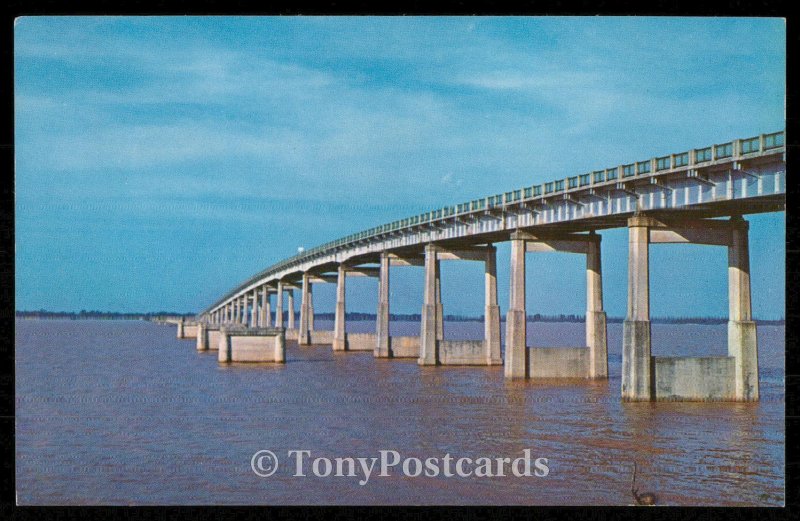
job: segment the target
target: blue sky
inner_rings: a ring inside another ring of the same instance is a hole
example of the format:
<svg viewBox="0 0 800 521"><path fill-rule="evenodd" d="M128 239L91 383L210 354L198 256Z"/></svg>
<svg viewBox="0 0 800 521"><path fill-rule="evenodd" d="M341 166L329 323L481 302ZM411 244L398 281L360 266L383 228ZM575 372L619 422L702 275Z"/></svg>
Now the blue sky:
<svg viewBox="0 0 800 521"><path fill-rule="evenodd" d="M16 239L16 309L155 311L198 311L250 275L304 248L424 210L599 168L784 128L785 24L781 19L665 18L534 18L98 17L25 17L15 25ZM652 248L652 315L727 315L726 252L720 247L660 246ZM784 213L750 216L754 314L765 319L784 316ZM528 255L529 313L584 313L584 259L566 253ZM482 313L481 264L445 262L443 275L445 313ZM626 292L626 231L603 231L605 301L610 315L624 315ZM394 312L420 312L422 269L393 269L391 304ZM348 287L349 310L374 312L376 280L354 278ZM508 246L499 246L500 302L507 306ZM317 312L332 311L333 287L316 290Z"/></svg>

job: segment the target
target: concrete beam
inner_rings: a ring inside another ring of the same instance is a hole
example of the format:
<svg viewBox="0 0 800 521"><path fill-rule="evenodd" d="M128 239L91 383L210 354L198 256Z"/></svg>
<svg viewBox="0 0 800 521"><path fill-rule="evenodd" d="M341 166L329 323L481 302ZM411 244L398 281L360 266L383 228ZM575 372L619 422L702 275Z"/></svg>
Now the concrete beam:
<svg viewBox="0 0 800 521"><path fill-rule="evenodd" d="M313 284L316 283L337 283L339 278L335 275L313 275L309 277L309 282Z"/></svg>
<svg viewBox="0 0 800 521"><path fill-rule="evenodd" d="M424 266L424 257L408 256L399 256L395 254L389 254L389 261L392 266Z"/></svg>
<svg viewBox="0 0 800 521"><path fill-rule="evenodd" d="M587 254L589 246L589 239L583 239L577 240L573 239L567 240L548 240L526 241L526 252L559 252Z"/></svg>
<svg viewBox="0 0 800 521"><path fill-rule="evenodd" d="M666 222L654 221L650 229L650 243L686 243L708 245L731 246L734 227L730 221L725 221L705 219L697 220L683 220L675 222Z"/></svg>
<svg viewBox="0 0 800 521"><path fill-rule="evenodd" d="M379 268L375 267L346 267L345 270L348 276L374 277L376 278L379 277Z"/></svg>
<svg viewBox="0 0 800 521"><path fill-rule="evenodd" d="M468 260L485 262L487 253L487 247L471 247L470 248L448 249L442 247L436 257L440 260Z"/></svg>

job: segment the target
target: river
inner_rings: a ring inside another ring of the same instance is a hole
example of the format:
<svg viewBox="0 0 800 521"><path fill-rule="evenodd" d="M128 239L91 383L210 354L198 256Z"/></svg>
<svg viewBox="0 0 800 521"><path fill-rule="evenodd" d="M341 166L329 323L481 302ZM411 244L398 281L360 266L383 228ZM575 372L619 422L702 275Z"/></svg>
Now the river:
<svg viewBox="0 0 800 521"><path fill-rule="evenodd" d="M784 327L758 326L761 401L757 403L624 403L620 402L621 324L609 324L609 379L600 381L536 382L505 381L502 367L419 367L414 360L375 359L371 353L332 353L330 346L300 347L289 341L285 365L219 365L216 351L196 353L194 341L175 339L175 328L142 321L16 320L16 486L19 505L280 504L451 504L630 505L631 463L638 462L637 486L658 495L659 505L782 505L784 501ZM312 457L378 457L381 450L395 450L404 457L519 457L527 447L535 457L547 458L548 476L443 477L406 477L399 470L358 483L363 477L315 477L306 464L306 477L297 477L288 450L309 450ZM654 324L652 349L655 355L725 355L726 326ZM582 323L529 323L529 346L576 346L582 344ZM251 468L252 455L263 448L275 452L280 468L270 477L258 477ZM478 322L446 322L446 338L481 338L483 325ZM392 334L414 334L419 324L393 321ZM348 331L374 331L374 322L350 322ZM317 320L317 329L331 329L331 323Z"/></svg>

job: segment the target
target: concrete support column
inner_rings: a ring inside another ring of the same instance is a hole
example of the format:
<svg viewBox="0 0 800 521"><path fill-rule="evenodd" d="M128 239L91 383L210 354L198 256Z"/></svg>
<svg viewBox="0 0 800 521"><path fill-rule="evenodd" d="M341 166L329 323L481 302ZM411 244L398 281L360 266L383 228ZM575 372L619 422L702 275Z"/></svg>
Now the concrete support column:
<svg viewBox="0 0 800 521"><path fill-rule="evenodd" d="M251 327L258 327L258 293L257 289L254 289L252 295L252 301L251 314L250 321Z"/></svg>
<svg viewBox="0 0 800 521"><path fill-rule="evenodd" d="M177 324L177 330L176 335L178 339L182 339L185 338L184 329L184 320L182 317L179 322Z"/></svg>
<svg viewBox="0 0 800 521"><path fill-rule="evenodd" d="M628 280L628 298L627 315L623 325L623 360L621 392L623 400L640 401L647 401L655 398L653 388L651 353L651 329L649 307L649 239L651 219L645 216L635 215L628 220L629 236Z"/></svg>
<svg viewBox="0 0 800 521"><path fill-rule="evenodd" d="M209 348L208 343L207 326L204 322L199 322L197 326L197 339L196 347L197 351L207 351Z"/></svg>
<svg viewBox="0 0 800 521"><path fill-rule="evenodd" d="M376 320L376 337L377 341L374 353L374 357L391 357L389 325L390 321L389 309L390 259L388 252L382 252L380 258L378 306Z"/></svg>
<svg viewBox="0 0 800 521"><path fill-rule="evenodd" d="M346 311L345 298L346 270L344 265L340 264L338 268L336 301L333 347L333 351L344 351L347 349L346 334Z"/></svg>
<svg viewBox="0 0 800 521"><path fill-rule="evenodd" d="M275 323L275 328L284 328L283 315L283 285L282 281L278 281L277 290L276 300Z"/></svg>
<svg viewBox="0 0 800 521"><path fill-rule="evenodd" d="M590 362L589 369L589 376L593 378L608 378L607 341L607 321L603 306L601 259L601 237L592 231L588 242L586 260L587 290L586 333L586 341L589 351Z"/></svg>
<svg viewBox="0 0 800 521"><path fill-rule="evenodd" d="M246 295L242 295L240 298L240 310L239 323L245 325L247 324L246 314L247 302Z"/></svg>
<svg viewBox="0 0 800 521"><path fill-rule="evenodd" d="M512 233L511 242L511 259L510 298L509 309L506 316L506 337L504 374L506 378L526 378L529 372L528 353L526 342L526 288L525 267L526 241Z"/></svg>
<svg viewBox="0 0 800 521"><path fill-rule="evenodd" d="M755 401L759 399L759 380L756 324L752 317L749 256L749 223L740 216L730 218L733 225L731 243L728 249L729 309L728 336L728 355L735 358L735 398L741 401Z"/></svg>
<svg viewBox="0 0 800 521"><path fill-rule="evenodd" d="M265 327L272 327L273 322L272 317L271 300L269 291L267 291L266 302L266 314Z"/></svg>
<svg viewBox="0 0 800 521"><path fill-rule="evenodd" d="M288 315L287 317L288 321L287 325L288 329L295 329L295 317L294 294L294 290L290 288L287 292L288 306Z"/></svg>
<svg viewBox="0 0 800 521"><path fill-rule="evenodd" d="M259 322L259 327L269 327L268 313L269 305L269 295L268 288L265 284L261 289L261 300Z"/></svg>
<svg viewBox="0 0 800 521"><path fill-rule="evenodd" d="M498 365L502 363L501 352L500 327L500 313L497 294L496 251L496 247L490 245L487 249L485 264L485 310L484 317L485 338L484 336L487 362L488 365Z"/></svg>
<svg viewBox="0 0 800 521"><path fill-rule="evenodd" d="M309 335L309 318L308 314L309 304L309 296L310 286L311 286L308 273L303 273L302 278L301 300L300 313L300 327L298 335L298 345L308 345L310 340Z"/></svg>
<svg viewBox="0 0 800 521"><path fill-rule="evenodd" d="M233 303L233 313L232 322L237 323L239 322L240 313L239 312L240 301L237 297Z"/></svg>
<svg viewBox="0 0 800 521"><path fill-rule="evenodd" d="M437 247L429 243L425 248L425 264L424 301L421 318L420 353L418 360L418 365L436 365L438 361L438 325L437 312L438 308L437 295L438 268Z"/></svg>

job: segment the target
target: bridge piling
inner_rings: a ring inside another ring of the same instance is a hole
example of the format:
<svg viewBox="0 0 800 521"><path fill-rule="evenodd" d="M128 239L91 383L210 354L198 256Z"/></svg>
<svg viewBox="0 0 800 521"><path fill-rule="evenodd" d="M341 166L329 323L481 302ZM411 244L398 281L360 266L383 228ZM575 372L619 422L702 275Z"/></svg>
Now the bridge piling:
<svg viewBox="0 0 800 521"><path fill-rule="evenodd" d="M519 378L527 378L529 364L526 343L526 295L525 264L526 242L516 231L511 237L511 261L510 300L509 309L506 316L506 329L505 365L504 372L506 378L514 379Z"/></svg>
<svg viewBox="0 0 800 521"><path fill-rule="evenodd" d="M647 216L636 215L628 220L629 236L628 281L628 295L627 314L623 324L623 346L622 399L633 401L646 401L654 397L653 383L651 377L651 329L649 305L649 227L655 223Z"/></svg>
<svg viewBox="0 0 800 521"><path fill-rule="evenodd" d="M487 365L502 365L501 349L500 326L500 312L498 303L497 286L496 257L496 246L490 245L486 248L485 269L485 301L484 324L484 335L486 362Z"/></svg>
<svg viewBox="0 0 800 521"><path fill-rule="evenodd" d="M310 328L309 315L310 298L311 288L310 277L308 273L304 272L302 276L301 303L300 310L300 328L298 336L298 345L308 345L310 342L309 332Z"/></svg>
<svg viewBox="0 0 800 521"><path fill-rule="evenodd" d="M345 301L346 295L346 281L347 273L345 264L339 264L337 273L336 306L334 320L334 337L332 345L333 351L347 351L346 326L346 305Z"/></svg>
<svg viewBox="0 0 800 521"><path fill-rule="evenodd" d="M390 283L390 260L389 253L384 251L380 257L378 307L376 319L376 347L374 353L374 357L385 358L391 357L389 325L390 325L389 291Z"/></svg>
<svg viewBox="0 0 800 521"><path fill-rule="evenodd" d="M735 358L734 375L736 401L758 401L759 391L756 323L752 320L749 252L749 223L739 216L731 218L732 230L731 244L728 249L729 300L728 355Z"/></svg>
<svg viewBox="0 0 800 521"><path fill-rule="evenodd" d="M438 341L439 332L437 312L440 308L438 300L439 293L437 289L439 285L439 263L437 259L438 247L428 243L425 247L425 265L424 302L421 317L420 354L418 361L418 365L437 365L439 361L438 350Z"/></svg>
<svg viewBox="0 0 800 521"><path fill-rule="evenodd" d="M589 234L591 239L587 244L586 266L587 284L586 339L590 357L589 376L593 378L606 378L608 374L607 335L607 320L603 305L601 254L600 243L602 238L593 231Z"/></svg>
<svg viewBox="0 0 800 521"><path fill-rule="evenodd" d="M749 268L748 223L738 216L727 221L712 219L686 219L664 222L642 215L635 215L628 220L629 234L629 265L628 312L623 328L623 354L622 399L628 401L669 400L701 400L756 401L759 397L756 325L752 319ZM728 357L687 357L651 356L649 294L649 245L658 243L687 243L728 247L728 285L729 313L727 346Z"/></svg>
<svg viewBox="0 0 800 521"><path fill-rule="evenodd" d="M275 320L274 322L275 328L283 328L283 291L284 293L283 281L279 280L277 284L276 306L275 315Z"/></svg>
<svg viewBox="0 0 800 521"><path fill-rule="evenodd" d="M269 295L268 288L266 284L261 286L260 295L261 293L261 302L259 312L259 317L258 326L264 328L269 327L268 320L267 321Z"/></svg>
<svg viewBox="0 0 800 521"><path fill-rule="evenodd" d="M294 290L290 288L287 292L287 302L288 306L287 319L287 323L288 329L292 330L295 329L295 317L294 294Z"/></svg>
<svg viewBox="0 0 800 521"><path fill-rule="evenodd" d="M254 289L252 293L252 302L250 310L250 327L257 328L258 326L258 294L257 289Z"/></svg>

